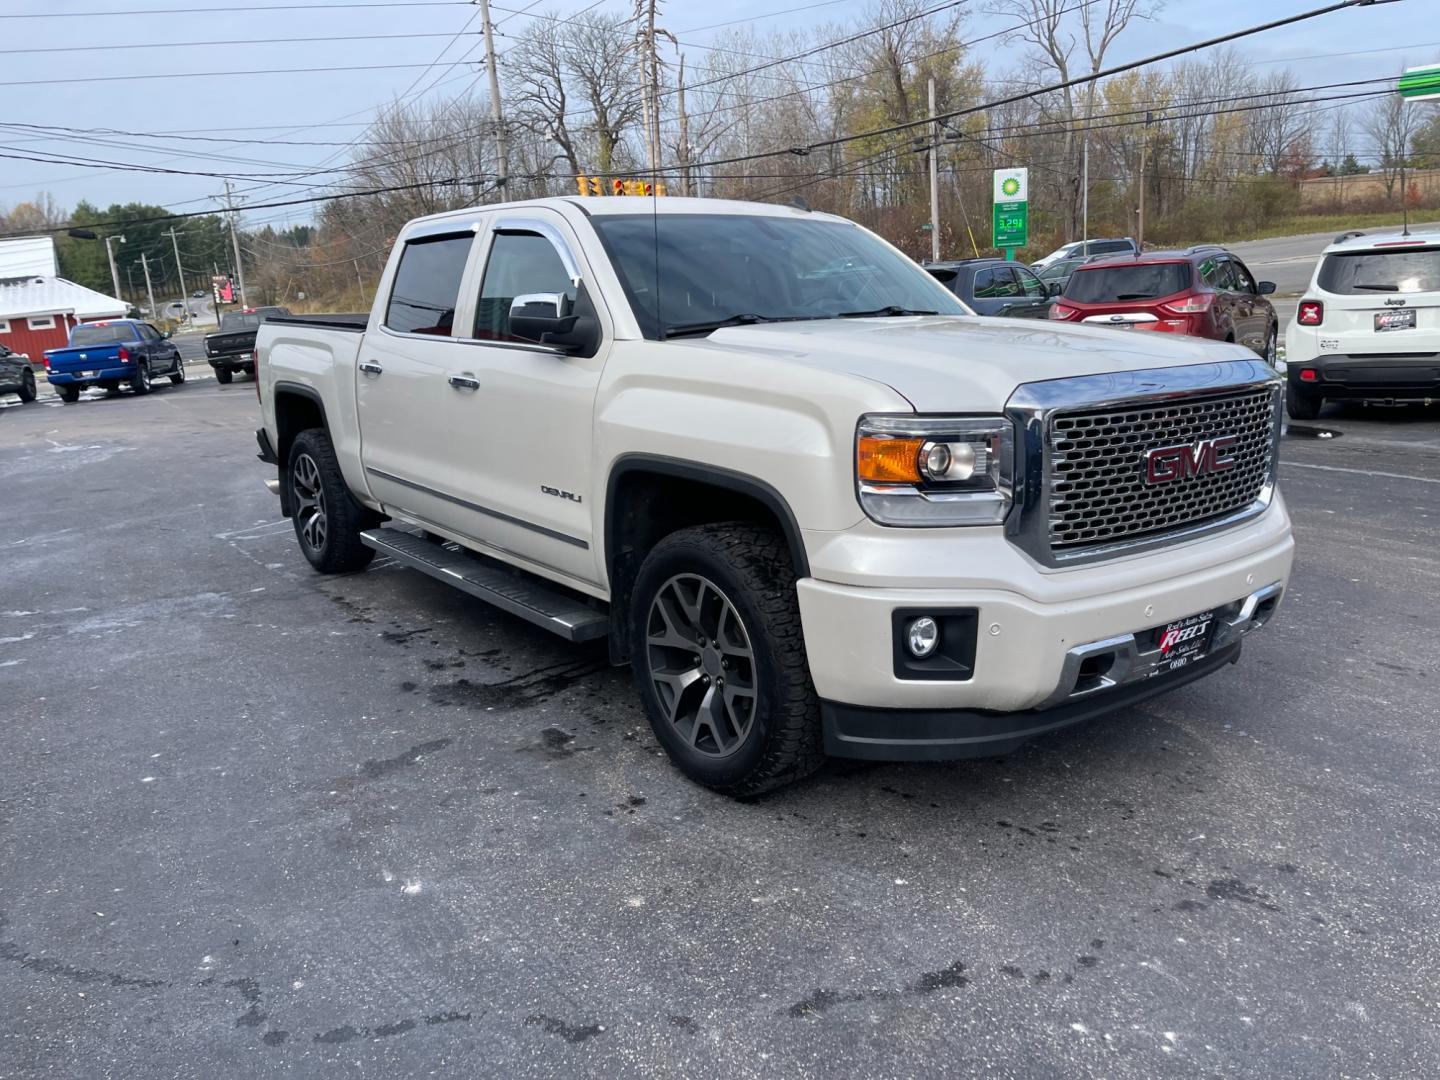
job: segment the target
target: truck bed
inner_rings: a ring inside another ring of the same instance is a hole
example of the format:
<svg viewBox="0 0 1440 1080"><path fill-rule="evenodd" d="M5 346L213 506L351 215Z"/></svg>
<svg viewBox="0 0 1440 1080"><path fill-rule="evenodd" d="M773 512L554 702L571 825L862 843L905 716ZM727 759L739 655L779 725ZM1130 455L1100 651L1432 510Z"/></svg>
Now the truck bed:
<svg viewBox="0 0 1440 1080"><path fill-rule="evenodd" d="M287 325L329 329L350 332L363 332L368 326L369 314L318 314L310 315L271 316L266 319L267 325Z"/></svg>

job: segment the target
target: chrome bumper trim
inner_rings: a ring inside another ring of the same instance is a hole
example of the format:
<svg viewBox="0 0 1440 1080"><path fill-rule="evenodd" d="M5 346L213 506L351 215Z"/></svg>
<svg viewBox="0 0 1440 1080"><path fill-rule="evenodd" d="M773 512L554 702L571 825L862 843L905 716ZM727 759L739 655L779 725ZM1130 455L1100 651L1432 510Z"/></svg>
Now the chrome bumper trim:
<svg viewBox="0 0 1440 1080"><path fill-rule="evenodd" d="M1035 708L1042 710L1099 695L1115 687L1147 678L1154 674L1163 660L1159 649L1141 650L1134 633L1120 635L1076 646L1067 651L1061 674L1054 691ZM1246 635L1266 624L1278 608L1284 586L1276 582L1255 591L1243 598L1220 608L1208 652L1212 654L1237 642ZM1086 661L1109 656L1111 660L1104 670L1087 674L1082 685L1082 670Z"/></svg>

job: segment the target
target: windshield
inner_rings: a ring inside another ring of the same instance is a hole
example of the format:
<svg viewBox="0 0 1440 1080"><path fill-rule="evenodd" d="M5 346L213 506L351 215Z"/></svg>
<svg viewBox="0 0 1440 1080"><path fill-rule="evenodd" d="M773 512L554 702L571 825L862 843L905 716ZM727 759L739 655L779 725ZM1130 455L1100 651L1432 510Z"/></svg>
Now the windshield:
<svg viewBox="0 0 1440 1080"><path fill-rule="evenodd" d="M814 218L699 214L597 215L592 220L609 254L644 334L657 339L684 327L702 327L716 322L825 319L862 312L886 315L916 311L961 315L969 312L920 267L856 225Z"/></svg>
<svg viewBox="0 0 1440 1080"><path fill-rule="evenodd" d="M138 336L128 324L92 325L81 325L73 330L70 342L71 347L89 346L130 342L136 340Z"/></svg>
<svg viewBox="0 0 1440 1080"><path fill-rule="evenodd" d="M1096 268L1077 267L1064 288L1063 297L1079 303L1107 303L1152 299L1180 292L1189 287L1191 276L1189 263L1126 264Z"/></svg>
<svg viewBox="0 0 1440 1080"><path fill-rule="evenodd" d="M1398 251L1377 251L1333 254L1325 256L1318 279L1319 287L1328 292L1340 294L1436 292L1440 290L1440 247L1419 247Z"/></svg>

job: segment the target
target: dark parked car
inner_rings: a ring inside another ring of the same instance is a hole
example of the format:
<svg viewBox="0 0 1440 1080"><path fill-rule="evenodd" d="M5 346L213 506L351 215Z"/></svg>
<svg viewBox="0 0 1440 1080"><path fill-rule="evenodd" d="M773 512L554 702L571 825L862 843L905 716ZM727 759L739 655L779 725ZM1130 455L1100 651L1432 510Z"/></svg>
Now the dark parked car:
<svg viewBox="0 0 1440 1080"><path fill-rule="evenodd" d="M290 315L288 308L276 306L264 306L223 314L219 330L204 337L206 357L220 383L227 384L231 382L236 371L254 373L254 349L259 326L270 315Z"/></svg>
<svg viewBox="0 0 1440 1080"><path fill-rule="evenodd" d="M979 315L1037 318L1046 318L1052 301L1051 293L1035 273L1025 266L1012 262L990 258L926 264L925 269Z"/></svg>
<svg viewBox="0 0 1440 1080"><path fill-rule="evenodd" d="M1032 271L1036 272L1041 281L1056 295L1064 288L1074 270L1086 263L1105 256L1084 256L1064 259L1042 267L1037 264L1031 266Z"/></svg>
<svg viewBox="0 0 1440 1080"><path fill-rule="evenodd" d="M1176 251L1098 259L1075 270L1050 314L1053 319L1101 325L1109 328L1177 333L1236 342L1248 347L1274 365L1279 321L1271 303L1265 297L1275 291L1274 282L1257 281L1239 257L1219 246L1207 245Z"/></svg>
<svg viewBox="0 0 1440 1080"><path fill-rule="evenodd" d="M27 355L15 352L6 346L0 344L0 394L16 393L24 403L34 401L36 396L36 380Z"/></svg>

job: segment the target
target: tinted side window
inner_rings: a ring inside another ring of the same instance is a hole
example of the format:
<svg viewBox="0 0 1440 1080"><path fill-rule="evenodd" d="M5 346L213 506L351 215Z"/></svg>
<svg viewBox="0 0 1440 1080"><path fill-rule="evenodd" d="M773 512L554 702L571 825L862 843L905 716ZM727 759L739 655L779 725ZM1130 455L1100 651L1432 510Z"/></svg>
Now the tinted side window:
<svg viewBox="0 0 1440 1080"><path fill-rule="evenodd" d="M1102 242L1090 245L1090 250L1092 254L1097 253L1130 252L1134 250L1133 245L1127 241L1111 241L1107 242Z"/></svg>
<svg viewBox="0 0 1440 1080"><path fill-rule="evenodd" d="M974 280L973 296L977 299L986 299L995 298L1001 295L1000 289L999 272L992 268L985 268L976 272Z"/></svg>
<svg viewBox="0 0 1440 1080"><path fill-rule="evenodd" d="M1237 289L1242 293L1253 294L1257 292L1255 283L1247 268L1237 260L1232 258L1231 265Z"/></svg>
<svg viewBox="0 0 1440 1080"><path fill-rule="evenodd" d="M997 288L996 295L1003 298L1011 298L1020 296L1022 291L1013 268L1007 267L999 267L994 271Z"/></svg>
<svg viewBox="0 0 1440 1080"><path fill-rule="evenodd" d="M385 326L399 332L451 336L464 268L474 239L472 234L411 241L405 245L386 311Z"/></svg>
<svg viewBox="0 0 1440 1080"><path fill-rule="evenodd" d="M494 238L482 283L474 330L474 338L507 341L525 341L512 334L509 327L510 307L516 297L527 294L565 294L573 305L577 298L577 292L558 253L548 239L533 233L500 233Z"/></svg>
<svg viewBox="0 0 1440 1080"><path fill-rule="evenodd" d="M1017 267L1014 272L1018 277L1021 289L1026 296L1032 298L1039 298L1047 295L1047 289L1033 273L1025 269Z"/></svg>

